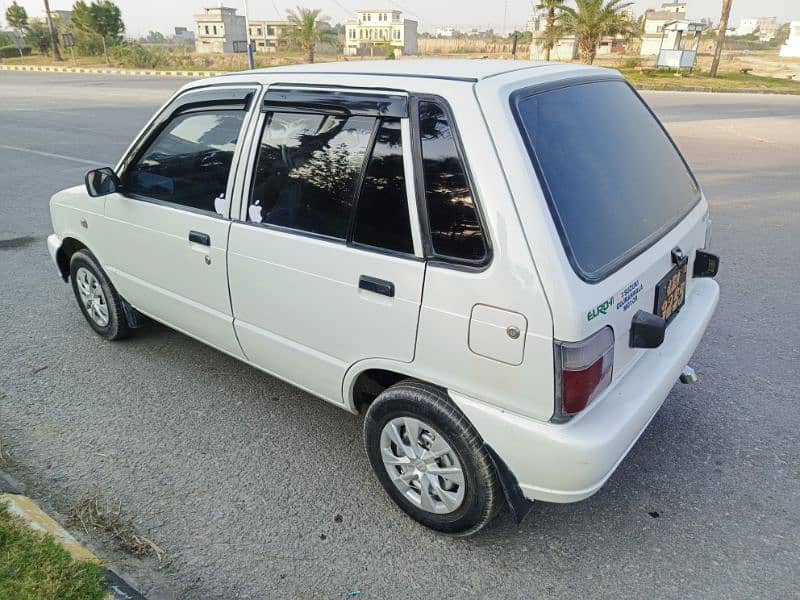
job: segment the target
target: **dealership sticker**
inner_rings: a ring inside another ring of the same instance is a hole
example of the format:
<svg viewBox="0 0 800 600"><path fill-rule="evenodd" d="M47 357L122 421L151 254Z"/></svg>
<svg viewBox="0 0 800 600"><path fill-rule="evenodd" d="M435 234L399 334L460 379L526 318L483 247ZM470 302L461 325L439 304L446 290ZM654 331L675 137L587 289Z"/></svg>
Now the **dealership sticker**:
<svg viewBox="0 0 800 600"><path fill-rule="evenodd" d="M616 300L615 309L626 311L638 300L638 295L643 289L643 287L639 280L635 280L614 296Z"/></svg>
<svg viewBox="0 0 800 600"><path fill-rule="evenodd" d="M643 286L638 279L629 284L618 293L604 300L595 307L587 312L587 321L591 321L599 317L607 314L612 310L619 310L626 311L638 301L638 295L642 292Z"/></svg>

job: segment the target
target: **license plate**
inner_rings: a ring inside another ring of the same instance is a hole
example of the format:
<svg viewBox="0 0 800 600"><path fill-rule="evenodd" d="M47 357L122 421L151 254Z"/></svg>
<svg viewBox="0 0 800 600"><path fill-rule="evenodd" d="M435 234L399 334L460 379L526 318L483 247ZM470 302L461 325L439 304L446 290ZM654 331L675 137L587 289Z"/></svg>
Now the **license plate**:
<svg viewBox="0 0 800 600"><path fill-rule="evenodd" d="M683 261L682 264L675 265L665 277L657 284L655 292L655 306L654 313L669 323L675 317L685 302L686 285L688 266L688 261Z"/></svg>

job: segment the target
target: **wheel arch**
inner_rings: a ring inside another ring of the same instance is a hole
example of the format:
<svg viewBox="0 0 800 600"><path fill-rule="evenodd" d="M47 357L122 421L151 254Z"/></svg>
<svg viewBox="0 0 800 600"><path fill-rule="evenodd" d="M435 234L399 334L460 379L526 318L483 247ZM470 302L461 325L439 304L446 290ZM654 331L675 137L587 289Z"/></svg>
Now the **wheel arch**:
<svg viewBox="0 0 800 600"><path fill-rule="evenodd" d="M78 251L84 249L91 251L86 244L77 238L69 235L63 238L59 247L55 255L56 262L62 278L65 282L69 281L70 271L70 260L73 254Z"/></svg>

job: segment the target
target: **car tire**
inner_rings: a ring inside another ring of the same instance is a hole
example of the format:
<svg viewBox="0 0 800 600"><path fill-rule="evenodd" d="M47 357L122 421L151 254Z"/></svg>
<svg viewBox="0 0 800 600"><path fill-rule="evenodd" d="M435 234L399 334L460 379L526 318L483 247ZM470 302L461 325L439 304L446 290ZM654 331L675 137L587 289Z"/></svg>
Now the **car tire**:
<svg viewBox="0 0 800 600"><path fill-rule="evenodd" d="M123 310L121 298L93 255L87 250L79 250L73 254L70 260L70 277L72 288L81 311L89 324L97 334L108 340L117 340L127 337L131 332Z"/></svg>
<svg viewBox="0 0 800 600"><path fill-rule="evenodd" d="M376 475L389 495L399 507L415 520L434 530L451 535L469 535L478 531L494 517L503 505L503 496L492 460L479 434L442 389L415 380L404 380L384 390L371 404L364 418L364 446Z"/></svg>

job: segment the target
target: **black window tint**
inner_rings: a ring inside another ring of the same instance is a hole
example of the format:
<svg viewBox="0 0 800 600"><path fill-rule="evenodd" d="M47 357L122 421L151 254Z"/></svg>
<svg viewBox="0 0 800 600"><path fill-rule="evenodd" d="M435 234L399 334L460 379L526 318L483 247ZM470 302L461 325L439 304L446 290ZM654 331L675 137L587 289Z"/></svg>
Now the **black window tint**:
<svg viewBox="0 0 800 600"><path fill-rule="evenodd" d="M224 200L232 159L245 113L241 110L225 110L221 109L181 114L171 120L142 154L124 173L123 188L125 192L141 195L211 212L221 212Z"/></svg>
<svg viewBox="0 0 800 600"><path fill-rule="evenodd" d="M464 168L460 161L450 123L443 109L437 104L430 102L419 102L419 117L423 172L430 230L434 253L445 256L478 261L486 256L486 248L476 209Z"/></svg>
<svg viewBox="0 0 800 600"><path fill-rule="evenodd" d="M659 237L699 200L699 190L674 146L644 104L623 81L606 81L579 85L544 92L517 100L516 107L518 120L539 164L556 222L560 226L566 247L580 273L589 280L602 278L640 246Z"/></svg>
<svg viewBox="0 0 800 600"><path fill-rule="evenodd" d="M251 222L272 224L338 238L345 238L356 188L375 121L374 117L289 113L271 113L262 135L247 219Z"/></svg>
<svg viewBox="0 0 800 600"><path fill-rule="evenodd" d="M395 120L382 122L378 130L374 148L366 170L364 182L358 200L353 241L372 246L405 253L413 253L413 247L406 194L400 122Z"/></svg>

